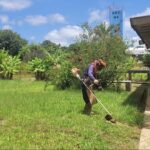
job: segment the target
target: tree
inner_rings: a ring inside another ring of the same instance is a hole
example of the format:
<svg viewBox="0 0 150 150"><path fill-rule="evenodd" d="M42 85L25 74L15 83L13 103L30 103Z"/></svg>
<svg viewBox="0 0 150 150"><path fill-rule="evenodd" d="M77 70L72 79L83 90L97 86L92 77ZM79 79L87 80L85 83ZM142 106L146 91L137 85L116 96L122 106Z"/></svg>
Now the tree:
<svg viewBox="0 0 150 150"><path fill-rule="evenodd" d="M23 46L20 52L19 53L20 58L25 62L31 61L31 60L35 58L35 57L40 58L42 59L46 57L47 53L47 52L41 45L35 44L30 44L32 45L27 45Z"/></svg>
<svg viewBox="0 0 150 150"><path fill-rule="evenodd" d="M57 49L60 49L60 45L58 45L48 40L46 40L42 42L41 45L44 49L47 49L45 50L51 54L54 54Z"/></svg>
<svg viewBox="0 0 150 150"><path fill-rule="evenodd" d="M14 56L18 54L18 53L21 49L23 45L27 44L27 41L23 39L16 33L10 30L0 30L0 49L6 49L4 50L8 51L9 54Z"/></svg>
<svg viewBox="0 0 150 150"><path fill-rule="evenodd" d="M70 51L71 49L73 53L71 59L72 64L73 64L81 69L81 71L91 62L95 59L100 59L100 58L105 60L107 64L107 68L104 70L99 74L99 78L101 78L105 85L107 85L115 80L117 80L121 79L128 69L131 68L134 63L134 60L129 56L125 53L126 46L124 42L121 37L117 36L112 36L111 32L112 28L110 25L110 27L106 27L105 23L92 28L87 24L83 26L84 33L80 36L80 38L77 43L74 44L70 46Z"/></svg>

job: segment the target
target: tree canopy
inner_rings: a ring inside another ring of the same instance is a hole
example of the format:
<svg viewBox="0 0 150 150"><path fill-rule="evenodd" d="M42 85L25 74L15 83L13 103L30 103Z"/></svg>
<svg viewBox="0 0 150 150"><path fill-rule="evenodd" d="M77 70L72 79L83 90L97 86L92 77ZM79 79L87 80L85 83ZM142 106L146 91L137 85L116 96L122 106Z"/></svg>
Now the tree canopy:
<svg viewBox="0 0 150 150"><path fill-rule="evenodd" d="M16 56L21 49L23 45L27 44L27 41L24 39L20 37L21 36L17 34L17 33L10 30L0 30L0 49L6 49L4 50L8 51L9 54L14 56L15 54Z"/></svg>

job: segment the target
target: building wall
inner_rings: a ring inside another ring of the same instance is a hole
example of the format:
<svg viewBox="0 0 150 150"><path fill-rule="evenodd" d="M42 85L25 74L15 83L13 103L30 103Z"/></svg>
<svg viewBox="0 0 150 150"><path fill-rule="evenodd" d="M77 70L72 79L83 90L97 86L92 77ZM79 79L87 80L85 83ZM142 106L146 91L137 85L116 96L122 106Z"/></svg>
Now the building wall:
<svg viewBox="0 0 150 150"><path fill-rule="evenodd" d="M122 37L123 37L123 11L119 9L110 9L109 11L109 15L110 25L114 26L113 31L112 35L113 34L114 35L118 35Z"/></svg>

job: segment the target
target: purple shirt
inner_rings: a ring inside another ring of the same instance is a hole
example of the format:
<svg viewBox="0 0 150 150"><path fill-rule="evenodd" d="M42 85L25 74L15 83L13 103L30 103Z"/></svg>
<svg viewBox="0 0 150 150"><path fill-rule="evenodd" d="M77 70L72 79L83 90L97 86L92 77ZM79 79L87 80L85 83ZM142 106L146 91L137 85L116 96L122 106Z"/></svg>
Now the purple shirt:
<svg viewBox="0 0 150 150"><path fill-rule="evenodd" d="M84 70L84 75L82 76L87 77L88 77L92 80L95 80L94 73L94 65L92 64L91 63L85 71Z"/></svg>

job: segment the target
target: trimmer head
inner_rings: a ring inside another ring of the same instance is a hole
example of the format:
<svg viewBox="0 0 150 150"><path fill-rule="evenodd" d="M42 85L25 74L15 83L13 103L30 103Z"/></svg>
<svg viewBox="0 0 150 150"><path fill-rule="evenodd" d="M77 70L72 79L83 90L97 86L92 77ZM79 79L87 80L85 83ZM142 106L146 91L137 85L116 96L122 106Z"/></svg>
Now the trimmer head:
<svg viewBox="0 0 150 150"><path fill-rule="evenodd" d="M105 118L106 120L112 122L112 123L116 123L116 120L112 118L112 116L108 114L105 116Z"/></svg>

